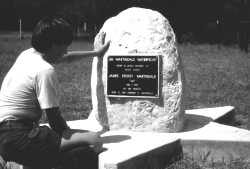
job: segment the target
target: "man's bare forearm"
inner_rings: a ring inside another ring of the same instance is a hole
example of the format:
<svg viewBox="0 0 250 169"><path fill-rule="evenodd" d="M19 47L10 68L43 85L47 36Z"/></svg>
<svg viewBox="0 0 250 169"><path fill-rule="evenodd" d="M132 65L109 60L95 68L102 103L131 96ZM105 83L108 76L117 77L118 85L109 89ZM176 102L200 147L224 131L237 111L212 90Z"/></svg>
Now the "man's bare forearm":
<svg viewBox="0 0 250 169"><path fill-rule="evenodd" d="M65 58L70 57L91 57L99 55L97 51L69 51L68 53L64 55Z"/></svg>
<svg viewBox="0 0 250 169"><path fill-rule="evenodd" d="M84 57L91 57L95 56L102 57L104 54L108 49L110 45L110 41L107 42L107 43L102 46L101 47L100 49L92 51L68 51L67 54L65 54L63 58L67 58L69 57L73 59L75 58Z"/></svg>
<svg viewBox="0 0 250 169"><path fill-rule="evenodd" d="M61 135L65 129L69 129L69 127L64 119L61 115L60 109L57 107L55 108L46 109L44 110L48 118L49 124L52 129Z"/></svg>

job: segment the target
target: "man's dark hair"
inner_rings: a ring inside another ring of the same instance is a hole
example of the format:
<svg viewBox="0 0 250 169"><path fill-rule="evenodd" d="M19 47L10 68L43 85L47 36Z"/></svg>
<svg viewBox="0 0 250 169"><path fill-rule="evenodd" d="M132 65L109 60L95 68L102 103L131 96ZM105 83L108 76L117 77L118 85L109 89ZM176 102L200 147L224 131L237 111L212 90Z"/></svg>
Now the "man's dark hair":
<svg viewBox="0 0 250 169"><path fill-rule="evenodd" d="M52 44L62 45L63 44L69 45L72 43L73 37L73 33L71 25L68 22L61 18L53 17L46 17L39 21L35 27L32 35L31 44L33 48L39 52L43 53L50 49L52 46Z"/></svg>

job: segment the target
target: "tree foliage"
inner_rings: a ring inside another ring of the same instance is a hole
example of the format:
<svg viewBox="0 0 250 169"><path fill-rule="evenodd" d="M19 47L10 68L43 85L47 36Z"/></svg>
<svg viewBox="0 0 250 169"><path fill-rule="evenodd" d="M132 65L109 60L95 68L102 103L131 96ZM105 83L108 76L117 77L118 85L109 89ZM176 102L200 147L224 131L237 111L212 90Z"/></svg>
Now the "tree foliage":
<svg viewBox="0 0 250 169"><path fill-rule="evenodd" d="M83 22L87 22L91 26L101 26L107 18L115 15L125 9L134 6L148 8L159 11L168 18L178 35L187 33L196 34L204 34L204 29L208 30L211 29L218 29L218 23L225 23L229 24L228 28L233 29L239 29L233 25L242 20L250 20L250 4L249 0L173 0L0 0L0 29L16 29L18 24L18 19L21 18L24 24L24 29L31 30L36 22L41 18L47 15L62 15L70 21L75 28Z"/></svg>

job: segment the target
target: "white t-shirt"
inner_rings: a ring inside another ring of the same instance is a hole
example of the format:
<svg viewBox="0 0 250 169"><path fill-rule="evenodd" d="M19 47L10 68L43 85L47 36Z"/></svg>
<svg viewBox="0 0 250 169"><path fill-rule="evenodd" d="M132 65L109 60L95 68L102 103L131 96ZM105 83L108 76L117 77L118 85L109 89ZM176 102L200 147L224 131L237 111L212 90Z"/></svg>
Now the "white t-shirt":
<svg viewBox="0 0 250 169"><path fill-rule="evenodd" d="M49 63L43 59L41 54L32 48L26 50L19 55L16 61L11 68L3 80L0 92L0 122L6 119L30 119L36 121L40 119L42 111L40 110L50 108L57 107L59 106L58 89L58 82L54 67Z"/></svg>

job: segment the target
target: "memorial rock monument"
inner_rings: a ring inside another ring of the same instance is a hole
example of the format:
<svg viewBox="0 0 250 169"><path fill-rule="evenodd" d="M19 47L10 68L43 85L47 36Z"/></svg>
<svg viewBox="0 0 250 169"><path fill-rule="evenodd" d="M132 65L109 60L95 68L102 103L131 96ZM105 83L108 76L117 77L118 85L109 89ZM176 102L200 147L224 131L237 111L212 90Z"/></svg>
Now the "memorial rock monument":
<svg viewBox="0 0 250 169"><path fill-rule="evenodd" d="M168 20L159 12L148 9L134 7L123 11L116 16L111 18L106 21L95 38L94 47L96 50L101 45L110 40L111 42L110 46L103 58L94 57L92 65L91 86L92 102L93 109L88 119L95 120L102 128L111 130L118 129L127 129L137 131L172 132L176 132L181 131L184 124L184 106L183 102L184 94L184 77L182 67L181 59L178 53L175 34Z"/></svg>

